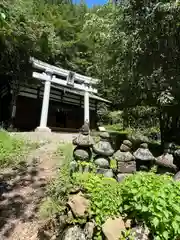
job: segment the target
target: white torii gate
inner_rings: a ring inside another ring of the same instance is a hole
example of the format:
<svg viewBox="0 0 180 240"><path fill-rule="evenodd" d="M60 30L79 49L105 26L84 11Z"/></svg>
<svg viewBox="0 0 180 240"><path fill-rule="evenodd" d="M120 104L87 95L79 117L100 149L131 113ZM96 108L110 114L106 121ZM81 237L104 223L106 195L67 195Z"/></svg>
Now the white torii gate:
<svg viewBox="0 0 180 240"><path fill-rule="evenodd" d="M50 95L51 83L55 83L65 87L72 88L77 90L84 91L84 122L90 122L89 105L89 92L93 93L97 93L97 89L92 86L97 84L99 80L95 79L66 70L51 65L38 60L34 58L31 58L30 61L35 69L42 72L33 72L33 78L34 78L45 81L44 92L42 106L40 122L40 126L38 127L37 127L36 131L46 131L50 132L52 130L51 129L47 127L48 112Z"/></svg>

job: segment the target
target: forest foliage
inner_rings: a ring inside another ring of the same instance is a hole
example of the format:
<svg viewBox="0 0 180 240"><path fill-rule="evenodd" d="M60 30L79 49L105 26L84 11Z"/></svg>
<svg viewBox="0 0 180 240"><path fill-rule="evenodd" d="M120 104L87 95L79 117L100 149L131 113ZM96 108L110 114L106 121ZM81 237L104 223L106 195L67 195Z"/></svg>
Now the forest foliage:
<svg viewBox="0 0 180 240"><path fill-rule="evenodd" d="M122 1L116 4L108 3L102 6L96 6L89 8L83 0L78 4L74 4L70 1L48 0L3 0L0 4L0 74L13 80L24 81L31 69L29 65L29 57L33 56L39 59L61 67L99 78L101 80L99 86L100 94L111 101L117 107L129 107L139 105L145 105L156 106L158 97L165 91L169 91L173 97L173 101L179 103L180 99L178 90L179 84L180 69L178 65L180 56L180 46L179 41L180 29L180 6L177 1L135 0Z"/></svg>

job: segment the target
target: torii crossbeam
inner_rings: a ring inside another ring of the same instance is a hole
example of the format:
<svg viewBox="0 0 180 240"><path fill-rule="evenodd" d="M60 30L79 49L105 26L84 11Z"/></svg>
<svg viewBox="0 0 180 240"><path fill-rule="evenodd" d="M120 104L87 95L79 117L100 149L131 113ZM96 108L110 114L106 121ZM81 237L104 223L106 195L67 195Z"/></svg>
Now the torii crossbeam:
<svg viewBox="0 0 180 240"><path fill-rule="evenodd" d="M88 77L71 71L65 70L61 68L45 63L34 58L30 58L30 61L36 70L32 75L34 79L35 78L41 80L45 82L43 100L41 113L40 126L36 128L39 131L51 131L47 126L49 103L50 96L51 82L54 83L58 84L65 87L66 88L72 88L84 92L84 121L88 122L89 123L90 122L89 105L89 92L93 93L97 93L97 89L94 87L98 82L99 80Z"/></svg>

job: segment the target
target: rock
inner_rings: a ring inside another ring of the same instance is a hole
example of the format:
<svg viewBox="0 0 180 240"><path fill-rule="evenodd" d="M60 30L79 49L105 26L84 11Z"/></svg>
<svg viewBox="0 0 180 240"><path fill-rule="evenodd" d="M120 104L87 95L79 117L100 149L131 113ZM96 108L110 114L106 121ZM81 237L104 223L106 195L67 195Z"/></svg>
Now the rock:
<svg viewBox="0 0 180 240"><path fill-rule="evenodd" d="M97 168L97 174L101 174L105 176L104 177L112 178L114 175L113 170L111 169Z"/></svg>
<svg viewBox="0 0 180 240"><path fill-rule="evenodd" d="M125 178L126 177L132 175L130 174L124 174L121 173L117 174L117 181L120 182L124 180Z"/></svg>
<svg viewBox="0 0 180 240"><path fill-rule="evenodd" d="M95 228L95 224L92 222L88 222L85 224L84 231L85 235L87 240L89 240L93 239L94 230Z"/></svg>
<svg viewBox="0 0 180 240"><path fill-rule="evenodd" d="M94 142L91 136L90 135L86 135L80 134L76 137L78 138L73 139L73 145L75 145L83 147L91 147L94 143Z"/></svg>
<svg viewBox="0 0 180 240"><path fill-rule="evenodd" d="M136 167L137 171L149 171L152 166L153 162L154 162L155 158L150 151L149 152L148 145L146 143L142 143L144 144L141 144L139 148L133 153L135 154L133 154L136 159Z"/></svg>
<svg viewBox="0 0 180 240"><path fill-rule="evenodd" d="M119 149L114 155L115 160L119 161L124 162L134 161L135 159L135 157L129 152L121 152Z"/></svg>
<svg viewBox="0 0 180 240"><path fill-rule="evenodd" d="M67 221L70 222L74 219L73 215L71 211L68 211L67 216Z"/></svg>
<svg viewBox="0 0 180 240"><path fill-rule="evenodd" d="M159 166L157 167L162 167L167 168L167 170L176 172L177 170L177 168L175 164L173 164L173 159L174 161L173 155L168 153L166 153L160 156L156 159L155 164Z"/></svg>
<svg viewBox="0 0 180 240"><path fill-rule="evenodd" d="M63 240L87 240L83 231L80 227L76 226L75 226L68 228L64 233L62 239Z"/></svg>
<svg viewBox="0 0 180 240"><path fill-rule="evenodd" d="M121 144L120 149L120 151L124 152L128 152L132 150L131 149L130 147L125 145L126 144Z"/></svg>
<svg viewBox="0 0 180 240"><path fill-rule="evenodd" d="M100 133L100 138L103 139L109 139L110 137L109 133L105 131L101 132Z"/></svg>
<svg viewBox="0 0 180 240"><path fill-rule="evenodd" d="M173 178L175 181L180 181L180 171L176 173Z"/></svg>
<svg viewBox="0 0 180 240"><path fill-rule="evenodd" d="M104 224L102 225L102 229L103 233L105 236L107 240L119 240L121 236L122 231L125 231L126 230L124 221L123 220L120 216L119 218L111 219L113 218L108 218Z"/></svg>
<svg viewBox="0 0 180 240"><path fill-rule="evenodd" d="M93 139L90 135L90 133L89 124L85 122L83 126L81 128L78 136L74 139L73 140L73 144L78 146L81 147L91 147L94 143Z"/></svg>
<svg viewBox="0 0 180 240"><path fill-rule="evenodd" d="M93 148L94 153L95 153L102 156L106 156L108 157L113 155L114 151L112 148L110 143L109 142L101 141L100 139L100 142L94 145Z"/></svg>
<svg viewBox="0 0 180 240"><path fill-rule="evenodd" d="M132 142L128 140L124 140L123 143L125 145L129 147L130 148L132 148Z"/></svg>
<svg viewBox="0 0 180 240"><path fill-rule="evenodd" d="M111 169L105 169L104 174L103 172L104 177L111 178L115 177L114 176L113 170Z"/></svg>
<svg viewBox="0 0 180 240"><path fill-rule="evenodd" d="M174 158L174 162L173 163L178 167L176 168L180 169L180 149L179 149L175 151L174 152L173 154Z"/></svg>
<svg viewBox="0 0 180 240"><path fill-rule="evenodd" d="M101 168L109 168L109 160L106 158L101 157L97 157L94 162L95 164L96 165Z"/></svg>
<svg viewBox="0 0 180 240"><path fill-rule="evenodd" d="M75 172L77 169L78 165L76 161L71 161L70 164L70 172L71 174Z"/></svg>
<svg viewBox="0 0 180 240"><path fill-rule="evenodd" d="M132 173L136 172L136 163L135 161L131 161L129 162L118 162L117 165L117 169L118 173Z"/></svg>
<svg viewBox="0 0 180 240"><path fill-rule="evenodd" d="M141 147L137 149L134 153L135 154L133 154L136 159L143 161L151 161L155 160L155 159L151 152L149 151L148 146L146 143L144 143L139 146Z"/></svg>
<svg viewBox="0 0 180 240"><path fill-rule="evenodd" d="M81 187L77 186L73 186L70 190L70 194L76 194L80 192L82 190Z"/></svg>
<svg viewBox="0 0 180 240"><path fill-rule="evenodd" d="M131 219L127 219L125 223L125 227L128 229L132 228L131 227L132 221Z"/></svg>
<svg viewBox="0 0 180 240"><path fill-rule="evenodd" d="M90 201L84 197L82 193L80 191L79 193L74 195L70 196L68 200L68 204L70 207L73 213L76 217L84 217L88 211L88 210L90 206Z"/></svg>
<svg viewBox="0 0 180 240"><path fill-rule="evenodd" d="M109 140L109 134L106 132L101 132L100 135L100 141L94 145L93 144L93 149L94 153L101 156L105 156L108 157L113 155L114 151Z"/></svg>
<svg viewBox="0 0 180 240"><path fill-rule="evenodd" d="M73 155L75 159L75 160L79 161L77 160L84 161L89 161L91 158L92 154L90 149L88 148L84 148L76 147L73 152Z"/></svg>
<svg viewBox="0 0 180 240"><path fill-rule="evenodd" d="M136 240L149 240L149 236L150 232L148 228L143 228L142 226L138 226L133 228L132 229L131 231L134 237L133 239Z"/></svg>

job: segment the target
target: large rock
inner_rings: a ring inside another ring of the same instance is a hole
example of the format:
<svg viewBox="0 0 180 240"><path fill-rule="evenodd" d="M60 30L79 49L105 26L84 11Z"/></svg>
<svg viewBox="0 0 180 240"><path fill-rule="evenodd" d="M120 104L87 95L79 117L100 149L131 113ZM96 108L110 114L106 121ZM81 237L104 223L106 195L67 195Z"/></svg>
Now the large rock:
<svg viewBox="0 0 180 240"><path fill-rule="evenodd" d="M109 168L110 163L109 165L109 159L101 157L97 157L94 162L95 164L96 165L101 168Z"/></svg>
<svg viewBox="0 0 180 240"><path fill-rule="evenodd" d="M119 240L121 236L122 232L126 230L124 221L123 220L120 216L119 218L112 219L112 218L107 219L105 223L102 225L102 229L103 233L105 236L107 240Z"/></svg>
<svg viewBox="0 0 180 240"><path fill-rule="evenodd" d="M120 149L120 151L125 152L127 152L131 151L131 148L128 146L124 144L121 144Z"/></svg>
<svg viewBox="0 0 180 240"><path fill-rule="evenodd" d="M142 143L138 149L133 153L135 154L133 154L136 160L136 167L137 171L149 171L152 166L155 159L155 158L150 151L149 152L148 145L146 143Z"/></svg>
<svg viewBox="0 0 180 240"><path fill-rule="evenodd" d="M176 173L173 178L175 181L180 181L180 171Z"/></svg>
<svg viewBox="0 0 180 240"><path fill-rule="evenodd" d="M132 144L133 145L131 141L127 140L125 140L124 139L123 144L129 147L130 148L132 148Z"/></svg>
<svg viewBox="0 0 180 240"><path fill-rule="evenodd" d="M91 147L94 143L94 142L91 136L90 135L86 135L80 134L74 139L73 140L73 144L78 146L85 147Z"/></svg>
<svg viewBox="0 0 180 240"><path fill-rule="evenodd" d="M95 223L91 222L87 222L85 225L84 230L85 235L87 240L92 240L93 238L94 231L95 227Z"/></svg>
<svg viewBox="0 0 180 240"><path fill-rule="evenodd" d="M121 161L117 162L117 167L118 173L132 173L136 172L136 163L135 161L125 162L119 162Z"/></svg>
<svg viewBox="0 0 180 240"><path fill-rule="evenodd" d="M133 154L136 159L136 160L147 161L151 161L155 160L155 159L151 152L149 151L148 146L146 143L142 143L138 149L133 153L135 154Z"/></svg>
<svg viewBox="0 0 180 240"><path fill-rule="evenodd" d="M119 149L114 155L115 160L123 162L127 162L135 160L135 157L129 152L121 152Z"/></svg>
<svg viewBox="0 0 180 240"><path fill-rule="evenodd" d="M81 147L91 147L94 143L94 142L91 136L90 137L90 132L89 125L86 121L81 128L80 131L79 135L74 139L73 140L73 144Z"/></svg>
<svg viewBox="0 0 180 240"><path fill-rule="evenodd" d="M158 165L158 169L162 169L162 168L166 170L166 171L175 172L177 171L177 168L175 164L173 163L174 159L172 154L166 153L160 156L156 159L155 164Z"/></svg>
<svg viewBox="0 0 180 240"><path fill-rule="evenodd" d="M76 217L84 217L88 211L88 210L90 206L90 201L84 197L82 193L80 191L80 193L70 196L68 200L68 204L70 207L73 213Z"/></svg>
<svg viewBox="0 0 180 240"><path fill-rule="evenodd" d="M109 134L106 132L102 132L100 135L100 141L94 145L93 144L93 149L94 153L101 156L105 156L108 157L113 155L114 151L109 140Z"/></svg>
<svg viewBox="0 0 180 240"><path fill-rule="evenodd" d="M123 181L126 177L132 175L130 174L126 174L120 173L118 174L117 175L117 181L119 182Z"/></svg>
<svg viewBox="0 0 180 240"><path fill-rule="evenodd" d="M85 236L84 232L81 228L77 226L75 226L68 228L64 233L62 239L63 240L87 240L87 238Z"/></svg>
<svg viewBox="0 0 180 240"><path fill-rule="evenodd" d="M78 161L78 160L83 161L90 161L92 154L90 149L88 148L76 147L73 152L74 159Z"/></svg>
<svg viewBox="0 0 180 240"><path fill-rule="evenodd" d="M97 174L101 174L105 176L103 177L111 178L115 177L114 176L113 170L111 169L97 168Z"/></svg>

